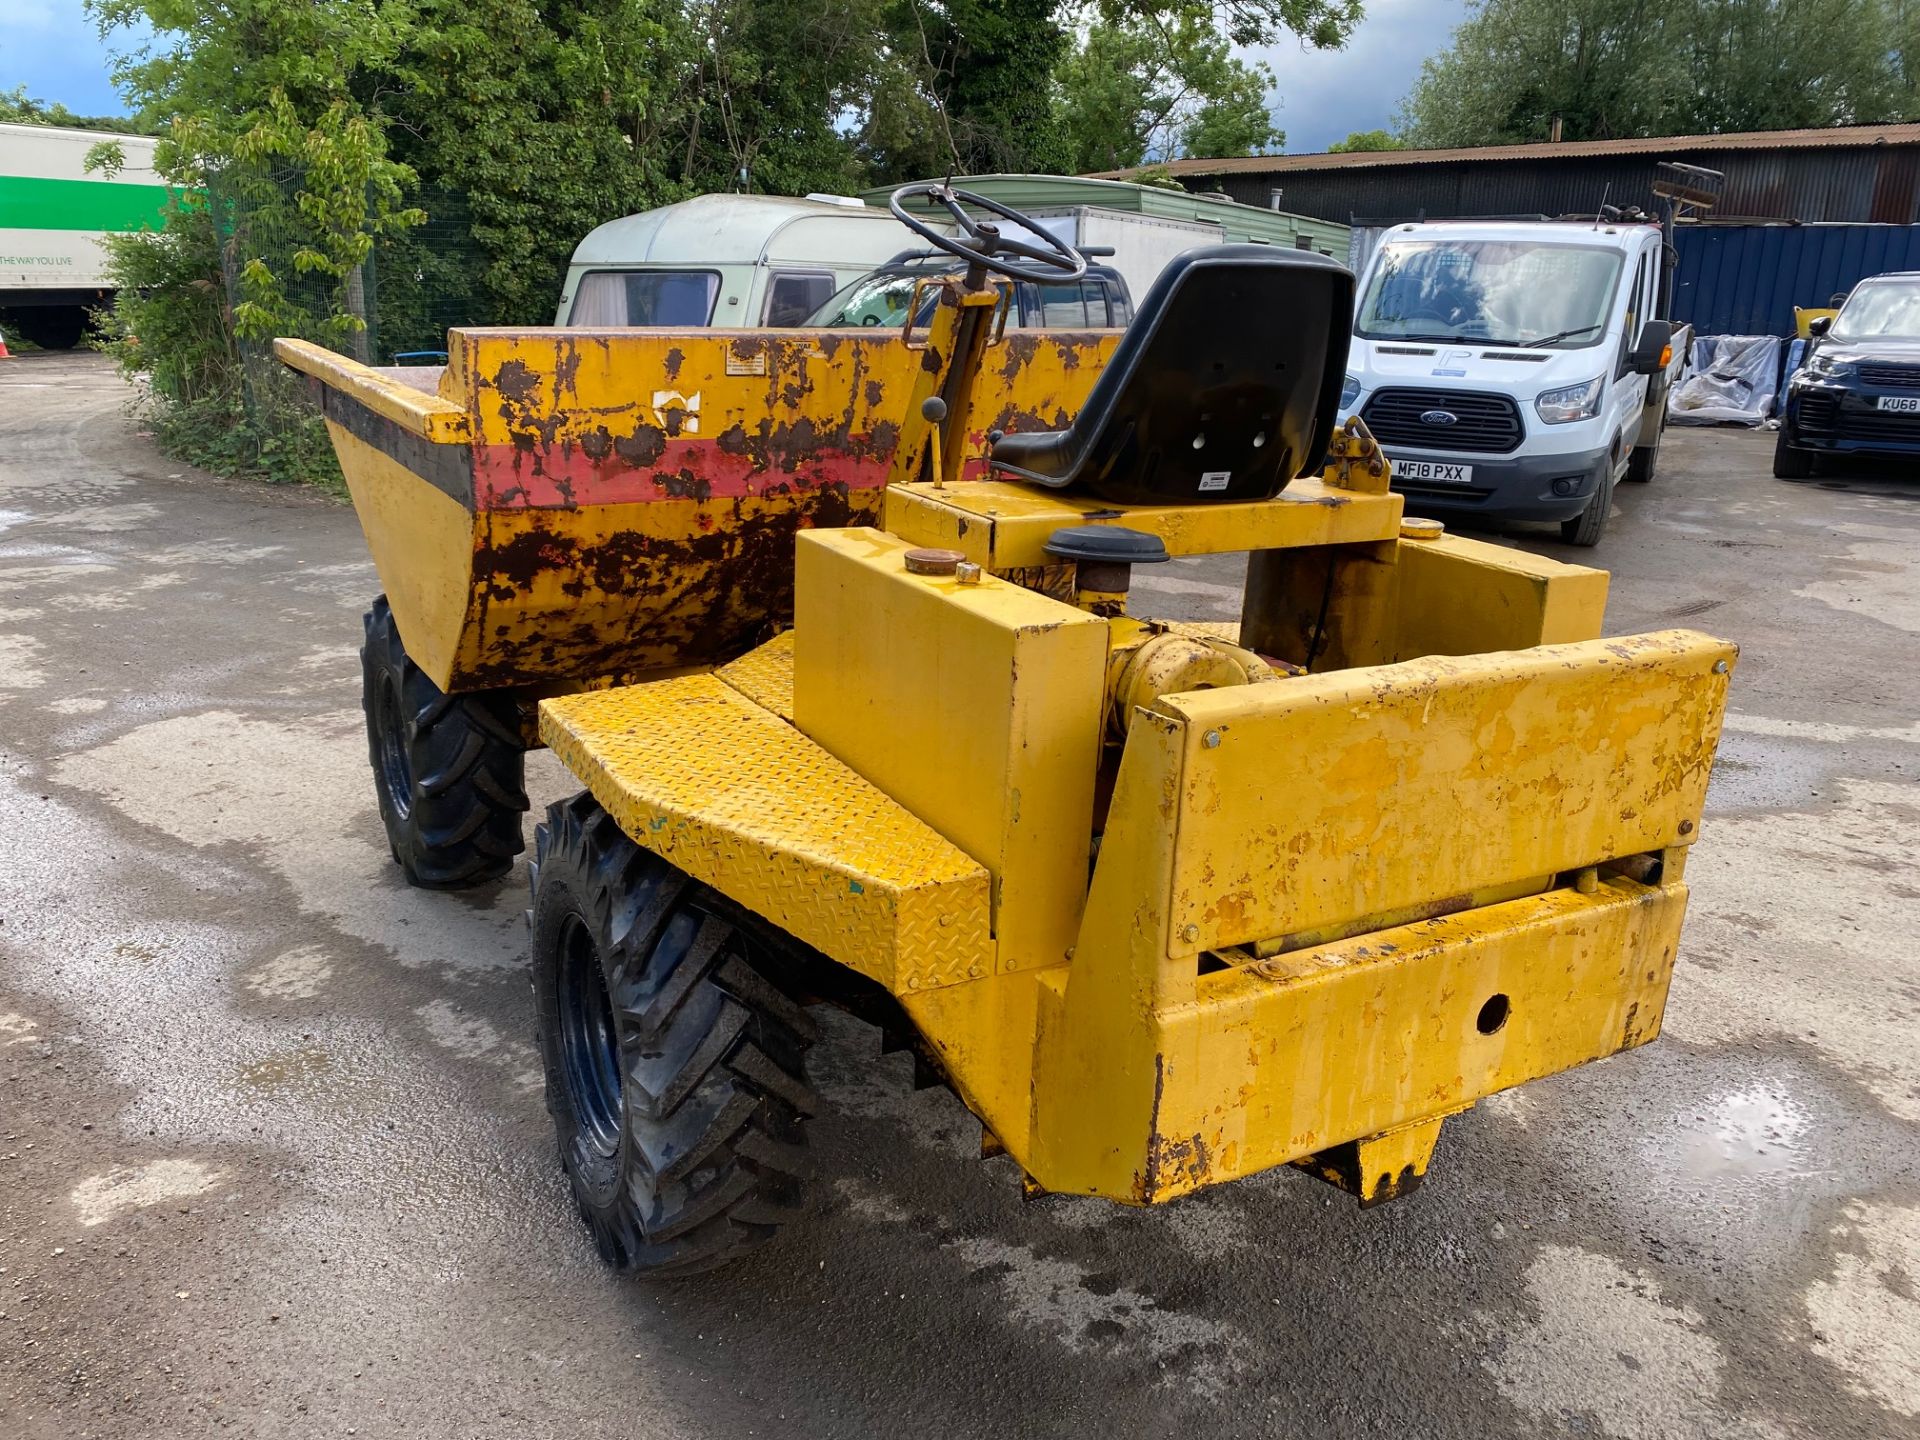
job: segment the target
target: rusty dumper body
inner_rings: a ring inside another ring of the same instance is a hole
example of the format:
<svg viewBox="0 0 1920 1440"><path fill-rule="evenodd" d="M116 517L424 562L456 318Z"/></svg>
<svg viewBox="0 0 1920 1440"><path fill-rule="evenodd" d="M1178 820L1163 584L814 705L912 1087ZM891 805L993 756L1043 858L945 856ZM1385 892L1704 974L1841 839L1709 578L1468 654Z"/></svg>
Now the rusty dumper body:
<svg viewBox="0 0 1920 1440"><path fill-rule="evenodd" d="M1237 246L1190 252L1168 268L1127 332L1003 334L1004 276L1070 275L1085 262L1064 247L1005 249L989 224L959 225L967 276L944 281L922 332L454 331L444 372L376 372L290 341L281 357L315 379L387 595L367 617L370 755L393 850L418 884L497 879L520 847L520 748L537 731L586 787L538 827L530 918L536 1014L561 1153L580 1211L610 1261L654 1273L702 1269L759 1242L801 1211L811 1000L832 999L876 1020L981 1117L985 1152L1010 1154L1030 1187L1145 1204L1288 1163L1374 1202L1407 1192L1426 1173L1444 1120L1496 1091L1649 1041L1658 1033L1735 648L1687 630L1601 640L1606 575L1404 522L1383 458L1356 422L1335 426L1353 281L1323 259ZM1186 625L1135 613L1132 571L1175 555L1250 553L1240 622Z"/></svg>
<svg viewBox="0 0 1920 1440"><path fill-rule="evenodd" d="M892 331L683 332L454 330L445 367L370 369L303 342L281 341L280 355L320 381L322 409L408 652L441 690L558 692L732 658L791 617L794 536L799 529L879 524L888 483L912 475L901 446L907 403L930 356ZM968 473L982 474L987 431L1045 428L1075 412L1118 340L1118 332L1040 332L1005 336L978 380Z"/></svg>

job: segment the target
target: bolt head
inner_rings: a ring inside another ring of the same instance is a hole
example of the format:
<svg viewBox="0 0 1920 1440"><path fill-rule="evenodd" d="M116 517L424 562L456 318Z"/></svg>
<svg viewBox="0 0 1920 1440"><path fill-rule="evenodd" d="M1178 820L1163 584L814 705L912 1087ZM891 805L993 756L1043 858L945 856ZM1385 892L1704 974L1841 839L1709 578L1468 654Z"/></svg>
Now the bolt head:
<svg viewBox="0 0 1920 1440"><path fill-rule="evenodd" d="M1182 931L1182 937L1185 942L1192 943L1198 940L1200 933L1199 927L1195 924L1187 924Z"/></svg>
<svg viewBox="0 0 1920 1440"><path fill-rule="evenodd" d="M1203 741L1204 747L1210 749L1217 748L1221 742L1221 733L1217 730L1209 730L1204 734Z"/></svg>

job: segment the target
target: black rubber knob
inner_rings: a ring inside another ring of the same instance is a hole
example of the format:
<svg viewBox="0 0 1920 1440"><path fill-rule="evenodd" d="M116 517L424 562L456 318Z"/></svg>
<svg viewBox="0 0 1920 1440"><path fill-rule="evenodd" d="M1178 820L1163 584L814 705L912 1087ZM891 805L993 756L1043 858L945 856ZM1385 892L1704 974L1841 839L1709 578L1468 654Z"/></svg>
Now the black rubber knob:
<svg viewBox="0 0 1920 1440"><path fill-rule="evenodd" d="M1160 536L1118 526L1092 525L1061 528L1052 532L1043 547L1045 553L1059 559L1085 562L1127 565L1166 562L1170 557Z"/></svg>

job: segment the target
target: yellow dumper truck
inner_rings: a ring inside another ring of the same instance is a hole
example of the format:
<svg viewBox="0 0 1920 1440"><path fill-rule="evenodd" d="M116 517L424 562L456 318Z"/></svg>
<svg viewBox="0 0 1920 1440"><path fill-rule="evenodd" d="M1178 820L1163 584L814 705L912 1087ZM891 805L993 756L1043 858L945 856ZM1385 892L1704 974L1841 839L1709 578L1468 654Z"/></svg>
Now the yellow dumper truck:
<svg viewBox="0 0 1920 1440"><path fill-rule="evenodd" d="M895 198L902 221L965 262L919 331L454 330L445 369L377 372L297 341L277 350L315 383L386 594L366 617L365 700L376 790L395 856L414 884L456 886L497 879L521 847L522 749L548 744L585 786L537 826L530 917L537 1023L561 1157L582 1213L609 1262L653 1274L705 1268L762 1241L802 1211L810 1005L831 1001L880 1022L981 1119L984 1151L1012 1156L1032 1189L1146 1204L1289 1163L1375 1203L1409 1191L1426 1172L1444 1119L1497 1091L1647 1042L1659 1032L1735 647L1690 630L1601 639L1606 576L1405 521L1384 458L1357 421L1338 422L1354 281L1323 256L1247 245L1192 250L1166 269L1125 332L1005 331L1009 281L1072 279L1086 261L1064 245L1011 238L1017 212L937 185ZM1171 556L1249 552L1238 624L1160 621L1128 603L1133 569ZM936 231L901 202L931 195L956 222Z"/></svg>

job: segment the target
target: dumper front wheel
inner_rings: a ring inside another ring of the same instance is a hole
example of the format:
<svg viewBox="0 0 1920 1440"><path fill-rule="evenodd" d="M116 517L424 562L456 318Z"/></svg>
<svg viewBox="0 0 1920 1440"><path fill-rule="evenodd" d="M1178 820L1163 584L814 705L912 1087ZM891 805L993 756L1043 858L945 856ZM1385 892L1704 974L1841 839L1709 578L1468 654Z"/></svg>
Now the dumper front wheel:
<svg viewBox="0 0 1920 1440"><path fill-rule="evenodd" d="M531 922L534 991L548 1106L575 1201L605 1260L624 1270L662 1276L710 1269L764 1242L801 1211L805 1120L818 1106L802 1070L813 1023L770 975L772 948L708 888L630 840L588 794L552 805L536 833Z"/></svg>
<svg viewBox="0 0 1920 1440"><path fill-rule="evenodd" d="M363 704L380 811L394 857L413 886L441 889L470 887L505 875L524 846L521 814L529 807L524 788L524 755L513 701L498 694L448 696L408 657L384 595L364 616Z"/></svg>

